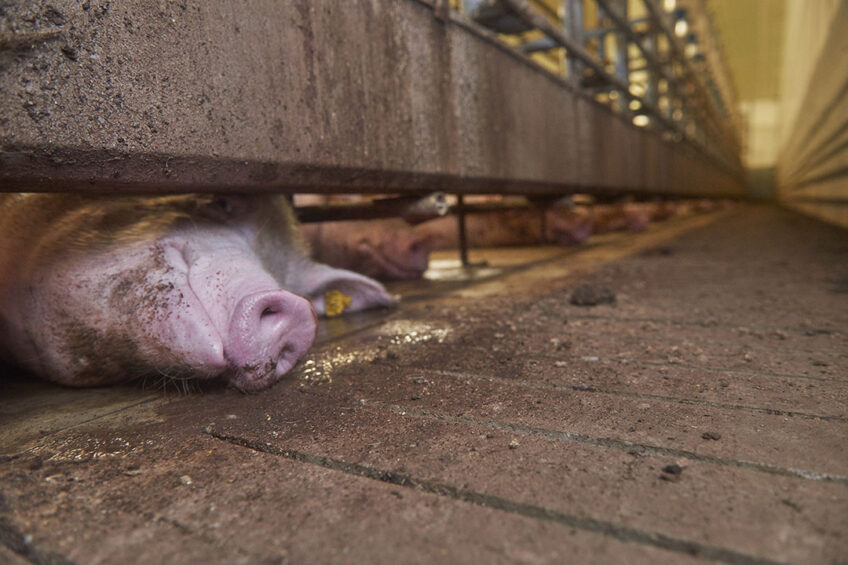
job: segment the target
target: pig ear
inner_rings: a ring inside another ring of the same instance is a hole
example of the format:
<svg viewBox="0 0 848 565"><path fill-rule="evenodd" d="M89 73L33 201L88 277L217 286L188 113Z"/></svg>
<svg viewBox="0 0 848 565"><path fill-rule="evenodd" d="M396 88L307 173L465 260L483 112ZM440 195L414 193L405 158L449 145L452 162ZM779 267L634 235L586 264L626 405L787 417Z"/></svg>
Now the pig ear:
<svg viewBox="0 0 848 565"><path fill-rule="evenodd" d="M305 265L298 278L300 279L292 290L308 298L319 315L326 315L328 310L326 302L328 297L333 303L329 309L333 315L343 312L354 312L376 307L388 307L396 304L396 299L387 292L383 285L372 279L348 270L333 268L322 264L309 262Z"/></svg>

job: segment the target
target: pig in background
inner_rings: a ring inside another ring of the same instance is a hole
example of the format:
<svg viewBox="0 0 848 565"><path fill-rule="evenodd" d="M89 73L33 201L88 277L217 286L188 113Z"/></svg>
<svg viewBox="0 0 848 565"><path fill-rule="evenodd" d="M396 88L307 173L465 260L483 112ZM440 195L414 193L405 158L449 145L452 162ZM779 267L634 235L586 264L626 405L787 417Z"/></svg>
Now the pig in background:
<svg viewBox="0 0 848 565"><path fill-rule="evenodd" d="M417 232L403 220L395 218L365 221L322 222L303 225L301 231L309 243L313 259L336 267L354 270L367 276L382 280L412 280L421 278L428 266L431 245L428 237Z"/></svg>
<svg viewBox="0 0 848 565"><path fill-rule="evenodd" d="M316 315L325 313L325 297L334 292L346 299L349 311L394 304L394 300L378 282L361 275L311 261L284 196L183 196L161 197L87 196L68 194L0 195L0 344L7 357L43 378L75 387L119 382L153 374L179 379L222 377L241 391L258 391L276 382L305 354L315 338Z"/></svg>
<svg viewBox="0 0 848 565"><path fill-rule="evenodd" d="M646 230L653 218L655 205L644 203L627 203L615 205L592 205L593 232L598 234L619 231L640 232Z"/></svg>
<svg viewBox="0 0 848 565"><path fill-rule="evenodd" d="M412 280L421 278L428 265L431 248L428 238L415 232L410 225L400 218L353 221L333 221L306 223L301 226L301 232L308 243L312 259L343 269L349 269L379 280ZM295 206L309 206L358 203L382 197L378 195L339 194L335 195L309 194L298 194L294 196Z"/></svg>
<svg viewBox="0 0 848 565"><path fill-rule="evenodd" d="M361 221L333 221L304 224L301 231L310 245L313 259L339 268L350 269L379 280L412 280L421 278L428 266L430 252L435 249L452 249L457 247L458 231L456 216L447 216L413 227L398 218ZM592 221L584 210L569 210L562 208L552 208L544 212L537 210L509 210L466 215L466 224L470 246L485 247L538 244L545 241L568 245L581 242L591 233ZM300 205L326 204L331 200L302 199L299 194L295 201ZM545 237L542 238L541 215L545 214Z"/></svg>
<svg viewBox="0 0 848 565"><path fill-rule="evenodd" d="M592 232L592 219L585 209L558 207L551 207L543 211L536 209L518 209L469 213L465 215L466 235L469 247L491 247L525 245L534 245L544 243L555 243L561 245L571 245L583 242ZM458 225L456 217L450 216L422 223L414 228L415 232L428 238L432 249L455 249L458 244Z"/></svg>
<svg viewBox="0 0 848 565"><path fill-rule="evenodd" d="M727 203L706 200L694 201L633 202L584 206L550 206L546 208L520 208L492 211L470 212L466 214L466 234L469 247L494 247L543 244L574 245L584 242L590 235L618 231L640 232L646 230L650 223L728 207ZM303 231L311 246L313 259L341 268L350 269L381 280L407 280L421 278L426 270L431 251L458 248L458 224L455 216L446 216L412 226L399 219L333 222L321 222L304 225ZM296 205L310 205L359 202L378 196L346 195L296 195ZM466 196L468 203L510 202L523 203L523 198L506 196Z"/></svg>
<svg viewBox="0 0 848 565"><path fill-rule="evenodd" d="M584 242L590 235L618 231L642 232L653 222L663 221L678 216L683 217L696 213L727 209L732 203L706 200L696 201L633 202L614 204L600 204L573 206L550 206L544 209L530 208L466 213L466 235L469 247L490 247L545 244L574 245ZM456 217L444 217L415 226L415 231L428 237L432 249L455 249L459 238Z"/></svg>
<svg viewBox="0 0 848 565"><path fill-rule="evenodd" d="M416 233L409 224L399 218L388 218L379 220L335 221L309 223L301 225L301 232L309 245L311 257L317 261L343 269L349 269L373 278L383 280L412 280L421 278L429 263L431 246L428 238ZM333 204L348 204L359 203L381 197L381 195L341 194L295 194L294 201L295 206L315 206Z"/></svg>

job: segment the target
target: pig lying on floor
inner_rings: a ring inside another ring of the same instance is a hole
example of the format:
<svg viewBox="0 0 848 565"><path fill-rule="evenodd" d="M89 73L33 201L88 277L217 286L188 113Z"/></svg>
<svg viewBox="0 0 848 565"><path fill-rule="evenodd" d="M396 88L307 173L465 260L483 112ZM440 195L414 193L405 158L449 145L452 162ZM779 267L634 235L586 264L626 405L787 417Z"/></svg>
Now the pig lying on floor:
<svg viewBox="0 0 848 565"><path fill-rule="evenodd" d="M455 216L445 216L412 226L400 219L324 222L303 225L302 231L312 247L313 259L340 268L353 270L368 276L383 280L419 279L427 269L431 250L454 249L458 248L458 224ZM470 212L465 216L468 247L492 247L545 244L574 245L581 243L591 235L617 231L643 232L651 222L665 220L688 209L675 202L656 203L645 202L571 207L553 205L543 210L528 208L478 212ZM313 195L296 195L302 205L326 204L332 202L332 197ZM345 201L359 201L361 196L345 196Z"/></svg>
<svg viewBox="0 0 848 565"><path fill-rule="evenodd" d="M0 196L0 326L0 343L7 357L44 378L67 385L82 386L119 382L150 374L181 378L210 378L220 376L242 391L258 391L278 381L312 345L316 329L316 313L325 314L325 297L341 297L349 312L394 304L394 299L374 279L311 261L285 198L273 196L181 196L159 197L87 196L68 194L18 194Z"/></svg>
<svg viewBox="0 0 848 565"><path fill-rule="evenodd" d="M571 209L564 207L552 207L540 212L536 209L520 209L467 213L466 218L466 230L469 247L491 247L553 243L561 245L572 245L582 242L592 233L593 223L591 216L583 209ZM417 234L425 237L432 249L455 249L458 244L458 223L455 217L449 216L422 223L414 228Z"/></svg>
<svg viewBox="0 0 848 565"><path fill-rule="evenodd" d="M340 268L351 269L368 276L383 280L410 280L419 279L427 268L431 249L428 237L417 233L405 222L398 218L364 221L321 222L302 225L302 232L309 243L315 260Z"/></svg>

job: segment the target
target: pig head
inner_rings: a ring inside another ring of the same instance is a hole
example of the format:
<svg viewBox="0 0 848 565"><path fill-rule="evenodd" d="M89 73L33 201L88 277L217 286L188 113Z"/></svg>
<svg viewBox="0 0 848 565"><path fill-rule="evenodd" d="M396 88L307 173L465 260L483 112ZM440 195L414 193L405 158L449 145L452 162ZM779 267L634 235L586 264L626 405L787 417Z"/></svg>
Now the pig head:
<svg viewBox="0 0 848 565"><path fill-rule="evenodd" d="M346 221L324 222L302 225L302 232L310 244L313 258L333 266L353 270L367 276L383 280L411 280L421 278L428 266L430 246L428 237L418 233L400 218L365 221Z"/></svg>
<svg viewBox="0 0 848 565"><path fill-rule="evenodd" d="M135 197L23 194L0 196L0 341L8 357L44 378L76 387L117 382L145 375L161 375L177 379L222 377L243 391L257 391L274 383L295 365L313 343L316 329L316 315L325 313L325 293L335 290L345 297L350 312L395 302L380 284L364 276L310 261L285 198L270 196L215 197L211 196Z"/></svg>

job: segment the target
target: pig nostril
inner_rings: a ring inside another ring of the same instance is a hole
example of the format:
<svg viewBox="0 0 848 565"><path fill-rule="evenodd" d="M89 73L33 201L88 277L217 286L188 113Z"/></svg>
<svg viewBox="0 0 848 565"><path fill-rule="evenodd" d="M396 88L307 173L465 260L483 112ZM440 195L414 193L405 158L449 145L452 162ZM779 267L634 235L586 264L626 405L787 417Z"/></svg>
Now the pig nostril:
<svg viewBox="0 0 848 565"><path fill-rule="evenodd" d="M259 291L243 297L235 307L229 329L225 355L230 366L236 368L252 367L249 371L235 372L230 381L242 389L257 390L274 382L291 369L312 343L315 336L316 322L313 309L306 299L283 290Z"/></svg>

